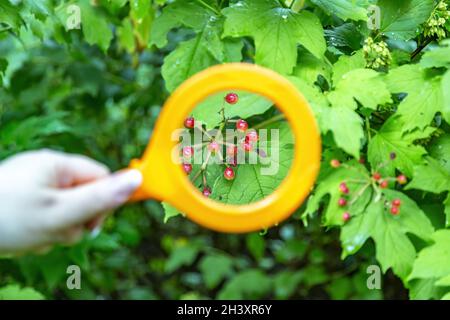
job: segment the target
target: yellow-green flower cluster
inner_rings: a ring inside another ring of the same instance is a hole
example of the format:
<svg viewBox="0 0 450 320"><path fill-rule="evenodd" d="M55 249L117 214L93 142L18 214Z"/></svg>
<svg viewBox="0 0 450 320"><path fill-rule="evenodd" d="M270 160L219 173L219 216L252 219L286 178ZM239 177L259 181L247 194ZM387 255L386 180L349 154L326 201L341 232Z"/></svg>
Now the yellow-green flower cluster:
<svg viewBox="0 0 450 320"><path fill-rule="evenodd" d="M436 36L438 39L442 39L446 37L446 32L445 25L450 18L450 12L448 4L444 1L440 1L439 3L428 20L425 25L424 35L427 37L432 37Z"/></svg>
<svg viewBox="0 0 450 320"><path fill-rule="evenodd" d="M392 58L391 54L387 45L384 41L375 42L371 36L365 40L365 43L363 49L364 54L366 62L366 68L378 69L382 67L386 67L390 65Z"/></svg>

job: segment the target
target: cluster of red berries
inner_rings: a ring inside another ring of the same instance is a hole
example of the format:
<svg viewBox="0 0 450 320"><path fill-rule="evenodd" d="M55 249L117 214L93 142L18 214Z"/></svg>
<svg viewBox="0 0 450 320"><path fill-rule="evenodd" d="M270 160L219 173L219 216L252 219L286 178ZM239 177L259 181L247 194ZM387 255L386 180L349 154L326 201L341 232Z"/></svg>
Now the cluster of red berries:
<svg viewBox="0 0 450 320"><path fill-rule="evenodd" d="M395 181L401 185L405 185L407 182L407 178L405 175L401 174L394 178L388 177L382 177L381 173L377 172L373 172L371 177L372 181L378 185L380 189L388 189L390 181ZM349 204L346 197L350 192L349 188L345 182L341 182L339 186L339 190L342 196L338 200L338 207L344 208ZM390 210L391 214L396 215L400 214L400 207L401 203L400 199L394 199L388 207ZM342 165L340 161L336 159L332 159L330 162L330 166L333 168L338 168ZM343 213L342 219L345 223L350 220L352 215L347 211ZM392 151L389 155L389 160L396 160L396 153ZM358 162L364 163L361 158Z"/></svg>
<svg viewBox="0 0 450 320"><path fill-rule="evenodd" d="M249 130L249 126L247 122L241 118L236 121L235 127L238 132L246 134L240 142L241 148L246 152L251 152L254 148L254 144L259 138L256 130ZM229 144L226 149L226 153L227 157L226 162L226 167L223 173L224 178L230 181L235 179L235 170L232 168L237 166L237 162L238 146L234 144ZM191 146L187 146L182 149L182 154L185 161L182 165L183 169L186 174L190 174L193 169L192 164L188 163L194 154L194 148ZM211 140L206 147L211 154L215 154L219 152L221 148L221 144L215 140ZM239 96L235 93L229 93L225 95L224 100L227 104L234 105L239 101ZM187 129L191 129L195 128L195 121L194 117L187 117L184 122L184 127ZM202 193L204 196L209 197L212 191L208 186L204 186Z"/></svg>
<svg viewBox="0 0 450 320"><path fill-rule="evenodd" d="M350 190L345 182L341 182L339 186L339 190L341 194L341 196L338 200L338 206L343 208L347 206L348 205L348 201L346 197L347 196L349 195L350 191ZM347 212L344 212L342 219L343 217L344 222L348 221L351 217L350 213L346 211Z"/></svg>
<svg viewBox="0 0 450 320"><path fill-rule="evenodd" d="M400 212L401 200L399 199L394 199L391 203L390 209L390 213L393 215L398 215Z"/></svg>

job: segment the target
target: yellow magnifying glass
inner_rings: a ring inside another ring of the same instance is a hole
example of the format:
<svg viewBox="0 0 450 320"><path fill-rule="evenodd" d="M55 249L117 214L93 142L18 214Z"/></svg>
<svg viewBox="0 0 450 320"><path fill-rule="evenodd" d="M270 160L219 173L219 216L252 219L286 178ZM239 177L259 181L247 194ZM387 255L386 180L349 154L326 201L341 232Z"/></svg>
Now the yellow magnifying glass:
<svg viewBox="0 0 450 320"><path fill-rule="evenodd" d="M182 212L191 220L205 227L219 232L240 233L262 230L277 224L289 217L303 202L312 188L319 171L321 155L320 133L312 111L302 94L287 80L275 72L255 65L243 63L233 63L215 66L198 73L179 86L166 102L156 123L154 132L142 158L131 162L130 168L139 170L143 176L143 183L130 200L135 201L151 199L167 202ZM182 126L184 120L190 113L194 107L210 95L232 89L243 90L269 98L285 116L290 125L295 142L293 163L287 176L273 193L258 202L245 205L233 205L220 203L203 196L201 192L192 186L181 166L172 159L173 148L179 143L173 139L173 133Z"/></svg>

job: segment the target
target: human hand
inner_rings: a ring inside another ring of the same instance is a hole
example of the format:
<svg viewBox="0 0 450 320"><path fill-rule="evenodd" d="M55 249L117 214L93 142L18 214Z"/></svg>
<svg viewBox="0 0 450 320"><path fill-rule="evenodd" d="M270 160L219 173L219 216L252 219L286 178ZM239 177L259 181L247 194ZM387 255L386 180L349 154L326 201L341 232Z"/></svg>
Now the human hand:
<svg viewBox="0 0 450 320"><path fill-rule="evenodd" d="M39 251L46 250L56 243L69 244L73 243L80 239L85 229L92 229L100 225L106 213L124 203L134 191L142 183L142 176L138 170L128 170L111 175L107 167L84 156L67 154L48 150L21 153L0 163L0 254L16 254L29 251Z"/></svg>

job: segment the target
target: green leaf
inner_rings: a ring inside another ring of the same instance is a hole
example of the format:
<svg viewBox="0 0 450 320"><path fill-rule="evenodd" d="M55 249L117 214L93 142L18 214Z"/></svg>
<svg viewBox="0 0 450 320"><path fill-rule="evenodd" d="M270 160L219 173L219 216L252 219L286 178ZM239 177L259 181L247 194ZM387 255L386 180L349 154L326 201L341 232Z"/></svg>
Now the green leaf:
<svg viewBox="0 0 450 320"><path fill-rule="evenodd" d="M355 99L364 107L376 110L378 105L382 105L391 102L391 95L383 80L376 71L369 69L355 69L343 75L339 78L334 78L335 90L328 95L328 98L332 105L336 107L345 107L354 110L358 107ZM346 123L344 122L340 122L339 124Z"/></svg>
<svg viewBox="0 0 450 320"><path fill-rule="evenodd" d="M170 30L183 26L193 30L198 33L202 31L210 19L217 20L215 13L201 5L200 5L198 1L188 0L178 0L168 5L162 10L162 14L155 19L151 34L151 44L155 44L159 49L167 45L167 35ZM219 37L216 33L213 37Z"/></svg>
<svg viewBox="0 0 450 320"><path fill-rule="evenodd" d="M331 15L335 15L343 20L353 20L357 21L361 20L366 21L368 17L367 9L369 2L365 0L356 0L358 1L350 0L335 0L331 1L327 0L310 0L315 4L321 8L326 12Z"/></svg>
<svg viewBox="0 0 450 320"><path fill-rule="evenodd" d="M212 289L216 287L224 279L231 275L233 271L233 260L227 256L219 254L205 256L199 263L199 268L202 273L207 288Z"/></svg>
<svg viewBox="0 0 450 320"><path fill-rule="evenodd" d="M131 53L134 52L135 46L135 41L134 37L132 24L130 19L124 19L121 26L117 28L117 33L118 37L121 47L125 49L126 51Z"/></svg>
<svg viewBox="0 0 450 320"><path fill-rule="evenodd" d="M178 269L183 266L188 266L192 264L196 258L200 250L195 244L191 244L183 244L177 247L171 252L170 257L166 260L165 271L166 273L170 273Z"/></svg>
<svg viewBox="0 0 450 320"><path fill-rule="evenodd" d="M442 43L444 46L425 52L420 61L420 65L425 68L450 68L450 41L448 40Z"/></svg>
<svg viewBox="0 0 450 320"><path fill-rule="evenodd" d="M450 276L450 230L439 230L434 233L432 237L434 244L421 250L417 258L414 263L413 269L409 277L409 280L416 279L426 279L431 278L442 279Z"/></svg>
<svg viewBox="0 0 450 320"><path fill-rule="evenodd" d="M225 300L234 299L250 299L261 298L270 290L272 286L272 282L270 278L260 270L256 269L248 269L238 274L233 278L227 282L223 289L219 293L217 299Z"/></svg>
<svg viewBox="0 0 450 320"><path fill-rule="evenodd" d="M14 6L8 1L2 1L0 4L0 22L4 23L9 26L13 28L18 29L22 23L23 21L20 15L19 10L18 8Z"/></svg>
<svg viewBox="0 0 450 320"><path fill-rule="evenodd" d="M430 154L433 158L438 160L443 167L450 173L450 134L447 133L436 139L430 148Z"/></svg>
<svg viewBox="0 0 450 320"><path fill-rule="evenodd" d="M258 233L252 233L247 235L246 240L246 245L248 249L252 255L256 260L260 260L264 255L265 249L265 241L263 237Z"/></svg>
<svg viewBox="0 0 450 320"><path fill-rule="evenodd" d="M286 270L281 272L277 273L274 279L275 295L277 299L288 299L299 287L300 282L302 281L304 276L302 272L300 271L295 272Z"/></svg>
<svg viewBox="0 0 450 320"><path fill-rule="evenodd" d="M405 41L415 37L418 32L418 27L428 19L434 7L434 0L398 0L394 1L390 0L381 0L376 4L380 7L381 15L381 26L380 31L384 34L391 38Z"/></svg>
<svg viewBox="0 0 450 320"><path fill-rule="evenodd" d="M295 67L293 72L293 76L302 79L312 86L316 82L319 75L323 76L329 82L331 75L331 70L330 65L323 60L317 58L307 50L300 48L298 53L299 57L298 60L300 61Z"/></svg>
<svg viewBox="0 0 450 320"><path fill-rule="evenodd" d="M392 115L384 124L375 136L370 140L368 147L368 158L370 163L373 168L377 168L382 165L379 170L384 176L391 176L395 175L395 169L397 169L409 177L413 176L413 167L422 163L422 158L427 152L422 146L414 145L415 140L428 137L435 129L428 128L424 131L417 130L403 135L402 131L403 123L396 117ZM390 155L393 151L397 154L395 160L390 160Z"/></svg>
<svg viewBox="0 0 450 320"><path fill-rule="evenodd" d="M6 286L0 288L0 300L41 300L45 299L43 295L34 289L32 288L22 288L15 284L14 284Z"/></svg>
<svg viewBox="0 0 450 320"><path fill-rule="evenodd" d="M324 213L324 224L327 226L343 225L344 223L342 216L344 212L349 211L355 217L363 213L368 204L372 196L372 191L369 187L369 175L366 169L361 165L354 162L347 163L353 168L348 170L346 166L335 170L323 180L321 180L313 194L308 200L306 209L302 217L311 216L319 209L320 203L324 200L326 196L329 196L329 201ZM357 197L348 199L348 205L344 208L338 206L338 200L343 196L338 186L344 182L347 184L351 194L361 194Z"/></svg>
<svg viewBox="0 0 450 320"><path fill-rule="evenodd" d="M181 214L178 209L177 209L171 205L165 202L162 202L162 205L164 209L164 223L167 223L169 220L170 219L177 216Z"/></svg>
<svg viewBox="0 0 450 320"><path fill-rule="evenodd" d="M418 128L421 130L430 125L437 112L444 112L444 103L440 78L434 78L424 83L421 89L415 92L409 92L408 96L400 103L397 113L401 118L404 123L403 132L410 131Z"/></svg>
<svg viewBox="0 0 450 320"><path fill-rule="evenodd" d="M224 109L226 119L227 118L231 118L238 117L244 119L248 118L254 115L262 114L270 108L274 104L271 101L259 95L240 91L236 91L239 97L239 99L237 103L233 105L227 105ZM223 95L219 94L209 97L205 101L201 103L193 110L192 115L197 121L201 122L207 126L207 128L214 128L224 119L220 111L225 105L224 99L225 93Z"/></svg>
<svg viewBox="0 0 450 320"><path fill-rule="evenodd" d="M89 1L84 0L79 3L81 10L81 22L82 30L86 40L86 42L92 45L98 45L105 53L109 47L111 41L113 37L113 34L108 21L104 15L95 7L91 5Z"/></svg>
<svg viewBox="0 0 450 320"><path fill-rule="evenodd" d="M329 108L323 108L321 118L321 128L324 132L331 131L337 146L349 154L356 158L360 158L360 150L362 146L362 141L364 137L363 124L362 120L356 112L346 107L333 107Z"/></svg>
<svg viewBox="0 0 450 320"><path fill-rule="evenodd" d="M272 193L286 176L290 168L293 157L293 137L288 124L284 122L277 122L265 128L268 132L267 140L260 139L259 146L260 149L266 149L267 156L262 160L260 159L257 164L240 164L235 171L235 179L231 181L225 179L220 175L212 188L212 193L211 198L229 204L246 204L263 199ZM274 133L278 132L278 140Z"/></svg>
<svg viewBox="0 0 450 320"><path fill-rule="evenodd" d="M430 157L426 158L426 164L418 166L414 168L414 173L413 180L407 185L407 189L417 189L426 191L438 194L446 191L450 191L450 172L445 169L438 161Z"/></svg>
<svg viewBox="0 0 450 320"><path fill-rule="evenodd" d="M215 64L223 62L236 62L241 60L242 41L226 39L222 41L219 36L222 31L222 26L223 20L210 16L216 19L209 19L203 27L194 38L180 43L176 49L166 56L162 69L162 74L166 83L166 87L169 91L173 91L176 87L189 77L202 70Z"/></svg>
<svg viewBox="0 0 450 320"><path fill-rule="evenodd" d="M322 59L326 49L326 46L323 28L317 16L309 12L305 11L297 13L289 9L280 7L279 2L274 0L262 0L258 1L244 0L233 4L228 8L224 9L223 12L226 17L223 36L239 37L248 36L253 38L255 42L256 52L255 59L256 63L273 69L283 74L290 74L297 61L297 45L301 44L317 58Z"/></svg>
<svg viewBox="0 0 450 320"><path fill-rule="evenodd" d="M442 81L441 89L443 94L443 99L444 99L443 103L444 105L442 111L443 116L446 122L450 124L450 90L447 89L450 88L450 71L447 71L445 75L443 76Z"/></svg>
<svg viewBox="0 0 450 320"><path fill-rule="evenodd" d="M359 50L351 56L343 55L339 58L337 62L333 66L333 86L335 86L342 80L344 75L356 69L361 69L365 68L366 62L364 58L363 50Z"/></svg>
<svg viewBox="0 0 450 320"><path fill-rule="evenodd" d="M354 253L359 250L364 243L369 237L374 240L376 247L376 256L382 267L385 273L391 267L395 273L404 280L410 272L416 255L415 248L406 234L413 234L426 241L430 240L434 229L428 218L415 202L402 193L394 190L384 190L385 199L374 199L363 214L352 220L342 228L341 239L343 247L343 257ZM394 216L388 212L389 208L384 204L391 202L395 199L400 199L402 203L401 212L398 216Z"/></svg>

